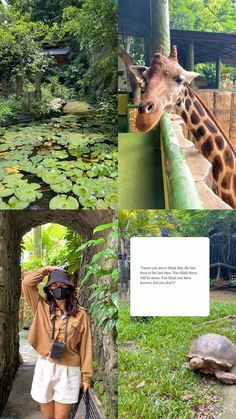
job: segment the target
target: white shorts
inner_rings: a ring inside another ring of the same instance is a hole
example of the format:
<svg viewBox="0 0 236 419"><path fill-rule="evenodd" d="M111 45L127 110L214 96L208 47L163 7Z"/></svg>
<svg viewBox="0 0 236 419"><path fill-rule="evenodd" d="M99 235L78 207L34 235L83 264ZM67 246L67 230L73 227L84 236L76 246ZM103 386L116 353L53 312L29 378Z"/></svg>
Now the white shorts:
<svg viewBox="0 0 236 419"><path fill-rule="evenodd" d="M36 364L34 374L31 390L31 395L33 399L39 403L48 403L53 400L60 403L69 404L75 404L78 400L79 392L81 384L81 373L79 367L69 366L57 364L49 361L45 358L39 357Z"/></svg>

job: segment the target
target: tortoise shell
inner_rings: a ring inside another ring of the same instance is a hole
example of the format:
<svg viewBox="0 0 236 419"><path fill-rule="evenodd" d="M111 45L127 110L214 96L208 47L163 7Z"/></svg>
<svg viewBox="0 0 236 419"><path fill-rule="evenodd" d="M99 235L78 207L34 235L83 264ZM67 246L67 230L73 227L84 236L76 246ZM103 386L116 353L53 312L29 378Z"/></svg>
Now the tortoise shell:
<svg viewBox="0 0 236 419"><path fill-rule="evenodd" d="M236 348L234 344L230 340L224 336L217 334L205 334L196 339L193 343L191 347L188 355L189 359L197 357L212 363L228 369L231 368L236 360Z"/></svg>

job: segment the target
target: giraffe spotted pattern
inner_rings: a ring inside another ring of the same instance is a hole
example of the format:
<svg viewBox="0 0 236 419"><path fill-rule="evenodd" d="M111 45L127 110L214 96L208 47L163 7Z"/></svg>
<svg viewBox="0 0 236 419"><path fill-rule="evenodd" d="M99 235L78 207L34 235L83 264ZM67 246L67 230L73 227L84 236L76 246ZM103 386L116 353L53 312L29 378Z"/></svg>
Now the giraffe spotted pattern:
<svg viewBox="0 0 236 419"><path fill-rule="evenodd" d="M214 183L214 191L216 191L220 198L233 208L236 208L236 153L232 145L210 111L197 95L197 94L190 86L191 81L199 75L194 72L190 72L183 69L178 62L177 53L177 48L174 46L169 57L166 56L163 47L159 48L149 68L139 67L133 67L132 71L145 79L146 85L143 97L140 103L136 124L138 129L143 132L148 132L156 126L164 112L174 111L180 115L188 126L192 134L195 146L201 153L212 165L212 172Z"/></svg>

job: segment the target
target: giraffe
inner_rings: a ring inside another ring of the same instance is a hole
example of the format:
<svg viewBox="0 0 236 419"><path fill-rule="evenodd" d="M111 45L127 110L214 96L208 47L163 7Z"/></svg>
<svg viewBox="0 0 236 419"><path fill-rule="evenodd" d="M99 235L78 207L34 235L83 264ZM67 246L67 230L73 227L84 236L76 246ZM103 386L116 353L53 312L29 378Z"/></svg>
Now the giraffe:
<svg viewBox="0 0 236 419"><path fill-rule="evenodd" d="M172 111L180 115L188 126L193 136L195 146L200 152L212 165L212 172L214 183L214 189L221 199L233 208L236 208L236 151L210 111L198 96L195 90L191 88L190 83L199 75L192 71L187 71L182 68L178 62L177 51L177 47L173 46L169 57L166 56L163 47L159 47L149 68L147 67L131 66L130 69L136 76L138 81L145 84L143 97L139 105L136 123L138 130L144 132L148 132L158 124L163 113Z"/></svg>

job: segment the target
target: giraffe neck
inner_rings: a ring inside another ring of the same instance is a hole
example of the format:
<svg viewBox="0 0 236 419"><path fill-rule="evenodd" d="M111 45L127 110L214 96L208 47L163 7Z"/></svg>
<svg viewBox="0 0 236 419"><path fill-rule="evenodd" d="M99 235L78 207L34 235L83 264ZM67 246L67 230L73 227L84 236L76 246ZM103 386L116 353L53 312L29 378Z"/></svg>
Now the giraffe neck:
<svg viewBox="0 0 236 419"><path fill-rule="evenodd" d="M229 204L231 207L236 208L236 153L231 143L218 124L211 112L192 89L187 84L184 91L183 98L180 103L176 105L176 110L181 116L189 128L194 138L195 145L204 157L212 164L212 172L215 185L218 193L222 200Z"/></svg>

